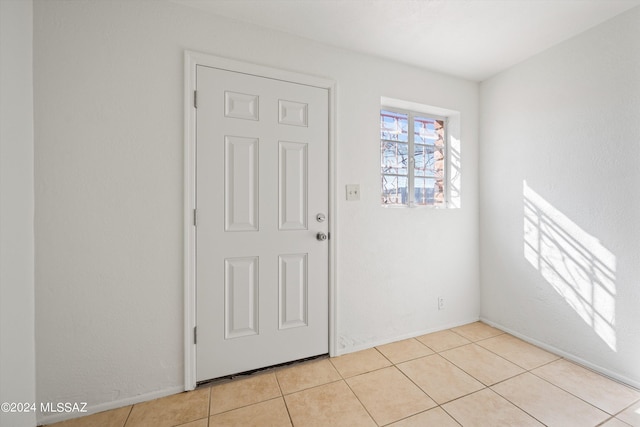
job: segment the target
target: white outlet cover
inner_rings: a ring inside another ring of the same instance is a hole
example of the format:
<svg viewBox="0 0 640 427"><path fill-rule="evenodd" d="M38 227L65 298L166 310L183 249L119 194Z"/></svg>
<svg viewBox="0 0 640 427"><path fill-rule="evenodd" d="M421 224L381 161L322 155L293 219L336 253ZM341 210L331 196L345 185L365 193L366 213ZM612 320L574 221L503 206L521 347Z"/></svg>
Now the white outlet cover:
<svg viewBox="0 0 640 427"><path fill-rule="evenodd" d="M346 200L351 201L356 201L360 200L360 189L359 184L349 184L351 185L346 185Z"/></svg>

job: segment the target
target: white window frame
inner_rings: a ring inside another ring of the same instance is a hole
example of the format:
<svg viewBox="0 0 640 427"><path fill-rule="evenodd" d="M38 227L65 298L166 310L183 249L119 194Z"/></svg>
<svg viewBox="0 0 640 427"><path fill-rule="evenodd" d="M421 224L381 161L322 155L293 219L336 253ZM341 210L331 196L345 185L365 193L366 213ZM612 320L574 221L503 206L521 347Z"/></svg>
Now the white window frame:
<svg viewBox="0 0 640 427"><path fill-rule="evenodd" d="M408 182L407 197L408 199L406 204L380 204L386 208L417 208L440 209L449 207L450 203L450 182L449 178L450 146L448 134L449 130L449 126L448 117L424 112L405 109L391 106L381 105L379 115L379 119L383 110L395 113L407 115L408 121L407 128L408 142L408 154L407 177ZM443 202L438 204L424 205L415 203L415 174L414 170L415 160L414 148L415 144L414 137L414 120L415 116L442 121L444 124L444 147L443 154L444 158L443 173ZM385 174L381 171L380 172L381 179ZM380 143L383 138L379 138ZM398 141L388 140L394 142L400 142ZM383 156L381 151L380 156Z"/></svg>

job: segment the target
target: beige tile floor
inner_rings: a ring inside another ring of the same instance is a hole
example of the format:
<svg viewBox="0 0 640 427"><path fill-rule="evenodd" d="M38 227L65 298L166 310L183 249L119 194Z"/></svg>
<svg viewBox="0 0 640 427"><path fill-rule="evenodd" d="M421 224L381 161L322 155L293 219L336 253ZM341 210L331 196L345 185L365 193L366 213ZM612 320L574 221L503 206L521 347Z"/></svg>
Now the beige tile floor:
<svg viewBox="0 0 640 427"><path fill-rule="evenodd" d="M171 396L51 425L57 427L124 427L147 426L153 427L278 426L358 427L363 426L421 427L476 426L573 426L640 427L640 392L609 379L480 322L471 324L334 358L317 360L277 369Z"/></svg>

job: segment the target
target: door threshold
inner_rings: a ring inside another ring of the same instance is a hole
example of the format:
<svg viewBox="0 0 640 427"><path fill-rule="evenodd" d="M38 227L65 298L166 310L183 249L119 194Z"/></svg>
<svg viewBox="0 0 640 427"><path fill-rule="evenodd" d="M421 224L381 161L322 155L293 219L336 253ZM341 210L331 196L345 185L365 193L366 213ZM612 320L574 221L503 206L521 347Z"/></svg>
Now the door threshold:
<svg viewBox="0 0 640 427"><path fill-rule="evenodd" d="M318 355L305 358L261 368L242 372L212 379L200 381L196 383L196 389L206 388L212 386L245 378L271 371L276 371L286 367L302 364L307 362L329 358L329 353Z"/></svg>

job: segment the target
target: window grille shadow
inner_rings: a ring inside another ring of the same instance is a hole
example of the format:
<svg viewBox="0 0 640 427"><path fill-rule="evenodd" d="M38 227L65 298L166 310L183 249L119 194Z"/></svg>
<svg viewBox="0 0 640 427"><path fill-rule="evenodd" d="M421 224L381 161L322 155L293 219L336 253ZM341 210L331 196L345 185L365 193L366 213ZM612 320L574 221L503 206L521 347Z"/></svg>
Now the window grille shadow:
<svg viewBox="0 0 640 427"><path fill-rule="evenodd" d="M449 173L450 175L448 179L449 185L449 201L452 207L460 208L461 193L460 189L461 179L461 165L460 144L460 140L453 136L450 136L449 141Z"/></svg>
<svg viewBox="0 0 640 427"><path fill-rule="evenodd" d="M616 351L615 309L616 291L616 257L593 236L587 233L527 185L525 180L523 186L524 212L524 257L582 319L602 340L611 350Z"/></svg>

